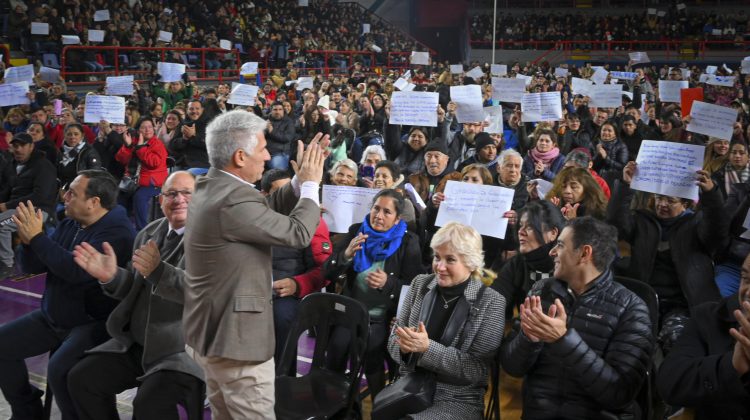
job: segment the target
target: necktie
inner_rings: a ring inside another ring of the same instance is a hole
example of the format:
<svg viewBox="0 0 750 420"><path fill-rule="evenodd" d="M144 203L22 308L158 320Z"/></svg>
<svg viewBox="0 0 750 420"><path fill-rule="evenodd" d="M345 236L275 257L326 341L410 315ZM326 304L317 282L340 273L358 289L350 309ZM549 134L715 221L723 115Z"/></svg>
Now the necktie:
<svg viewBox="0 0 750 420"><path fill-rule="evenodd" d="M180 242L181 236L175 230L170 230L163 243L160 249L160 254L162 255L162 259L165 260L165 257L173 253L173 252Z"/></svg>

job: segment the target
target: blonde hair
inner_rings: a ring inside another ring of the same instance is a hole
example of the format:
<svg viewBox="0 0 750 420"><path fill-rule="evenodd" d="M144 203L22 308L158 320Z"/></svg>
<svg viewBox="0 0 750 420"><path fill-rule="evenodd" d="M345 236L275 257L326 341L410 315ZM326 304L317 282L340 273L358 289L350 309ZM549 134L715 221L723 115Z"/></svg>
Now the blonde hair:
<svg viewBox="0 0 750 420"><path fill-rule="evenodd" d="M482 248L482 236L472 227L456 222L449 222L438 230L434 235L430 243L430 248L434 249L441 246L447 246L460 257L462 261L471 271L471 277L482 282L488 286L492 284L497 275L491 270L484 268L484 252Z"/></svg>

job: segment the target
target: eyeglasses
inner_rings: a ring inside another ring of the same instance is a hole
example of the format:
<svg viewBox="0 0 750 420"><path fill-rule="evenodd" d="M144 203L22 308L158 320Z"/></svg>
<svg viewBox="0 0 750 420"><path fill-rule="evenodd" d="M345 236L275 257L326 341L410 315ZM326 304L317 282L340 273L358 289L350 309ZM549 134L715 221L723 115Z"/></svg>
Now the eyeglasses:
<svg viewBox="0 0 750 420"><path fill-rule="evenodd" d="M176 199L178 195L182 195L183 197L187 199L191 198L192 194L192 191L189 191L185 190L183 191L168 191L161 193L162 196L169 200L174 200Z"/></svg>

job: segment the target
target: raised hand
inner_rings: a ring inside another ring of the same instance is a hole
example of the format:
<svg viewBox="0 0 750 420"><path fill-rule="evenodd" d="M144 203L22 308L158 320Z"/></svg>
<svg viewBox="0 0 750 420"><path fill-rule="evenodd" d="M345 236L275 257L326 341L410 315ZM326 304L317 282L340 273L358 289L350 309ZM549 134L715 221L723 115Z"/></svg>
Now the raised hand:
<svg viewBox="0 0 750 420"><path fill-rule="evenodd" d="M158 266L161 262L160 250L154 240L150 240L135 251L132 259L133 263L133 268L137 271L144 277L148 277Z"/></svg>
<svg viewBox="0 0 750 420"><path fill-rule="evenodd" d="M102 283L108 283L116 275L117 269L117 261L115 253L113 249L108 242L104 242L102 246L104 253L101 253L87 242L83 242L75 246L73 253L74 261L85 271L90 275L98 280Z"/></svg>
<svg viewBox="0 0 750 420"><path fill-rule="evenodd" d="M324 135L318 132L306 148L302 141L298 139L297 160L298 169L297 176L300 182L311 181L320 184L323 174L324 164L328 154L326 150L330 143L329 135Z"/></svg>

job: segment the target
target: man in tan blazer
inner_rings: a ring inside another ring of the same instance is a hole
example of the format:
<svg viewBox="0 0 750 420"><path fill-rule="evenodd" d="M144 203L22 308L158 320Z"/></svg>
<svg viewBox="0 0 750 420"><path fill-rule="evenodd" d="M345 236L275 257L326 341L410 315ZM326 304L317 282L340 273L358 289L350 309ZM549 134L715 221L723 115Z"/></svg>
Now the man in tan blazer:
<svg viewBox="0 0 750 420"><path fill-rule="evenodd" d="M252 183L261 180L265 162L270 159L263 134L268 122L242 109L219 115L206 128L206 141L211 167L205 177L199 178L189 209L189 220L185 233L186 278L184 310L184 330L188 351L204 370L213 419L274 419L274 381L275 373L273 357L275 345L272 303L272 246L303 247L309 245L320 218L318 191L322 175L328 138L318 134L305 151L297 153L298 171L292 182L267 198L255 189Z"/></svg>

